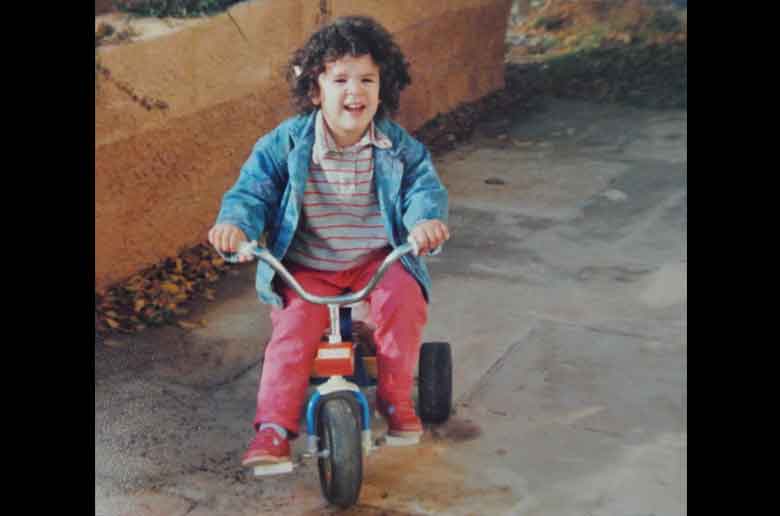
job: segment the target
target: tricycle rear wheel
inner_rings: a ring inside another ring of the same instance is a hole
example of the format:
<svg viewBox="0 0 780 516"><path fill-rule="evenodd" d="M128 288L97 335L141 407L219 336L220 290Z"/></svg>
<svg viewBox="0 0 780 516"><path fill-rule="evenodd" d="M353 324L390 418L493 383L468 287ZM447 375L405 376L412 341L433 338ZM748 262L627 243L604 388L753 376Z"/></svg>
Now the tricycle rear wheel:
<svg viewBox="0 0 780 516"><path fill-rule="evenodd" d="M319 405L319 411L317 422L318 450L320 454L318 461L319 476L323 495L329 502L342 508L350 507L357 501L362 483L362 451L360 413L354 400L342 394L327 396Z"/></svg>
<svg viewBox="0 0 780 516"><path fill-rule="evenodd" d="M446 342L424 342L421 348L419 360L419 383L418 388L419 416L423 422L437 424L445 422L449 417L452 407L452 357L450 344Z"/></svg>

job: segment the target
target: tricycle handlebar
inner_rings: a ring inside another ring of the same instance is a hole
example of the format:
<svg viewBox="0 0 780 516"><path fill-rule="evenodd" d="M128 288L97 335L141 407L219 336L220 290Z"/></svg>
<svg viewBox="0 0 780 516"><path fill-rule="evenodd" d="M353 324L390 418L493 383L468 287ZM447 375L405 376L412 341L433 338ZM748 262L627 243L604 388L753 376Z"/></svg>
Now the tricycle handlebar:
<svg viewBox="0 0 780 516"><path fill-rule="evenodd" d="M245 242L239 246L238 252L225 255L217 249L217 253L229 263L238 263L240 256L253 256L268 263L300 297L311 303L329 305L347 305L359 302L367 296L380 280L391 265L407 253L412 252L417 256L419 249L416 242L410 237L407 243L395 248L384 260L365 287L357 292L336 296L327 297L314 295L306 292L282 263L278 260L265 248L258 246L257 241Z"/></svg>

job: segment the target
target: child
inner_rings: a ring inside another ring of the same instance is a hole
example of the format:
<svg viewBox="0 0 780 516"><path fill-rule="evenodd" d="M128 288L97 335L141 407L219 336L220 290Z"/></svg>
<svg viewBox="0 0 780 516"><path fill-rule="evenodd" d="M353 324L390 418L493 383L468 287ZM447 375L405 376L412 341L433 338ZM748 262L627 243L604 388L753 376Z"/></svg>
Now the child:
<svg viewBox="0 0 780 516"><path fill-rule="evenodd" d="M267 249L285 265L305 290L319 296L333 296L363 288L393 247L401 246L411 234L424 254L439 247L450 235L447 227L448 195L424 146L388 117L398 109L401 90L411 82L406 60L390 34L372 18L343 17L320 29L293 55L288 67L288 80L300 114L285 121L256 143L234 186L225 195L215 226L209 232L209 242L222 252L235 252L241 242L267 234ZM289 440L296 436L316 349L329 322L327 306L307 303L283 282L265 262L259 262L255 284L261 301L271 304L272 334L265 353L254 424L256 434L242 460L245 467L291 465ZM408 254L393 265L366 299L370 307L377 350L377 409L388 419L389 435L420 436L423 428L411 401L414 367L418 358L429 296L430 277L422 259Z"/></svg>

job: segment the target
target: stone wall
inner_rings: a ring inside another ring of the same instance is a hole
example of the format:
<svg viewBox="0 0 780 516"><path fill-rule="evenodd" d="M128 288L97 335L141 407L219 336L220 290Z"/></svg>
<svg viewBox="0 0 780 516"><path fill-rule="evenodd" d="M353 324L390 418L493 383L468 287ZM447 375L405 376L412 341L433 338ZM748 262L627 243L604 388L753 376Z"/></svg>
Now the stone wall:
<svg viewBox="0 0 780 516"><path fill-rule="evenodd" d="M375 17L393 33L410 62L413 84L403 92L397 121L412 132L432 117L504 87L504 41L511 0L396 0L256 0L238 4L225 13L159 37L98 49L101 70L95 89L95 257L96 289L100 290L150 265L205 240L208 228L213 224L224 191L231 186L257 138L293 114L282 72L289 56L323 21L346 14L366 14Z"/></svg>

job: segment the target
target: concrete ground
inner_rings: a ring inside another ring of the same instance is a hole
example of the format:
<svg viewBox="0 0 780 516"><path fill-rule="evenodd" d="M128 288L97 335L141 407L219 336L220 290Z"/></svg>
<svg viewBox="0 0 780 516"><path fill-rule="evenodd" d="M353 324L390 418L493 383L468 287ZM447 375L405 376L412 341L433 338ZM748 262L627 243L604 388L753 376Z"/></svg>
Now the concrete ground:
<svg viewBox="0 0 780 516"><path fill-rule="evenodd" d="M438 514L602 516L674 516L687 514L687 230L687 115L685 111L650 111L621 106L548 99L538 113L515 113L482 125L470 142L435 160L451 195L451 238L442 254L428 260L435 285L425 340L447 340L453 345L455 413L447 424L427 431L420 446L404 448L381 448L367 459L359 504L343 514ZM331 514L319 491L316 463L303 461L292 474L256 480L239 467L239 458L249 440L263 346L269 334L268 309L256 300L252 283L254 265L240 266L218 286L217 301L195 308L194 318L206 318L206 327L191 331L170 327L107 341L95 349L95 499L97 515ZM376 420L378 435L384 431L383 422ZM303 439L297 440L294 454L302 449Z"/></svg>

